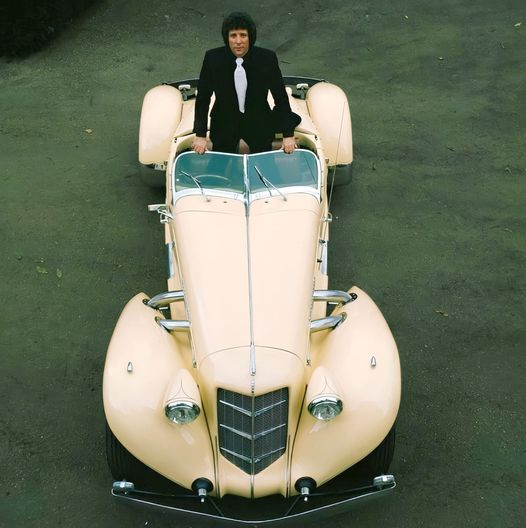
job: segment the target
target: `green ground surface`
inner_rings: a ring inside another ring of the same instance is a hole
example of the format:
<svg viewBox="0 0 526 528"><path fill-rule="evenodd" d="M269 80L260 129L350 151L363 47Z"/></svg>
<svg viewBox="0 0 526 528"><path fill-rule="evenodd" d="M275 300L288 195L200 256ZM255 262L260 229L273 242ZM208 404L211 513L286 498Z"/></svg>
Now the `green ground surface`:
<svg viewBox="0 0 526 528"><path fill-rule="evenodd" d="M403 371L403 397L398 423L398 442L392 469L400 485L392 497L323 523L330 526L463 527L520 527L525 520L525 451L524 330L526 154L526 6L522 0L369 1L300 1L242 2L259 22L259 44L278 50L284 74L302 74L327 78L343 87L351 100L356 158L352 184L335 192L330 257L331 286L346 289L356 283L376 300L392 328L399 347ZM109 495L110 475L106 469L101 384L105 351L120 309L138 290L154 294L165 289L165 263L162 232L146 205L163 199L140 182L136 157L139 110L144 92L158 82L198 75L203 50L219 44L220 17L240 4L206 0L192 7L180 1L108 1L87 13L46 50L22 61L0 62L1 240L0 385L1 416L0 527L206 526L201 523L175 523L151 513L120 508Z"/></svg>

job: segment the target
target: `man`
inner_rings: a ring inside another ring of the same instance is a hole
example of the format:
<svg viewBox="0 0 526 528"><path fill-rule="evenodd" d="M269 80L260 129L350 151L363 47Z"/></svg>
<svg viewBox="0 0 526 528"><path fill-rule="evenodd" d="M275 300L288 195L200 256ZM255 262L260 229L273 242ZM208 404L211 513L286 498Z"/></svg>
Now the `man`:
<svg viewBox="0 0 526 528"><path fill-rule="evenodd" d="M247 13L233 12L223 20L222 33L225 46L206 51L199 79L195 110L193 150L202 155L207 149L207 142L206 138L209 106L212 93L215 93L215 102L211 112L210 138L215 151L234 153L238 151L239 140L243 139L248 145L252 153L272 150L272 141L276 132L283 133L283 149L287 154L295 151L294 128L300 123L300 117L292 112L290 106L276 55L273 51L254 46L256 39L256 25ZM266 99L269 89L274 99L275 107L271 110Z"/></svg>

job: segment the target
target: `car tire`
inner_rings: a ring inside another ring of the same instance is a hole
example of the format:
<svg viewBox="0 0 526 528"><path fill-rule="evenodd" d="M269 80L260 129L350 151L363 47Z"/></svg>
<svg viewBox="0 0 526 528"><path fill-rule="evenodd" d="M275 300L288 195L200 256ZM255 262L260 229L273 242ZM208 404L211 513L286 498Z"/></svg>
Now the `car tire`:
<svg viewBox="0 0 526 528"><path fill-rule="evenodd" d="M357 466L361 471L366 472L375 476L388 473L391 462L393 458L395 446L395 437L396 421L387 435L384 439L372 452L359 462Z"/></svg>
<svg viewBox="0 0 526 528"><path fill-rule="evenodd" d="M176 493L188 493L188 490L167 479L143 463L132 455L119 441L106 422L106 455L109 468L114 480L119 481L125 480L134 484L137 489L147 489L152 491Z"/></svg>
<svg viewBox="0 0 526 528"><path fill-rule="evenodd" d="M148 187L155 189L159 189L164 191L166 187L166 170L159 170L154 168L154 165L149 165L139 164L139 177L142 183Z"/></svg>
<svg viewBox="0 0 526 528"><path fill-rule="evenodd" d="M353 165L351 162L350 164L333 166L328 167L328 180L329 190L334 179L334 187L339 187L350 184L352 179Z"/></svg>
<svg viewBox="0 0 526 528"><path fill-rule="evenodd" d="M106 455L109 468L112 475L115 480L126 480L136 484L144 480L144 476L151 470L131 454L119 441L115 436L106 422Z"/></svg>

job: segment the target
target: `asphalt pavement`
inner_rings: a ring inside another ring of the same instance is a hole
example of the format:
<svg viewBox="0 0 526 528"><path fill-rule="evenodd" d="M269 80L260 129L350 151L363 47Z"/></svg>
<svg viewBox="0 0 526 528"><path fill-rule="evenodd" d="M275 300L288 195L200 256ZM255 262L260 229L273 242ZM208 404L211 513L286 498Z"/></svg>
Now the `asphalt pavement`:
<svg viewBox="0 0 526 528"><path fill-rule="evenodd" d="M157 293L165 289L164 240L156 215L147 211L147 204L162 201L162 194L145 186L138 176L137 142L140 107L144 93L159 82L198 76L203 51L220 44L221 16L242 6L258 21L258 44L277 50L283 74L325 78L343 87L350 99L355 145L353 183L334 192L329 264L331 287L344 289L356 284L375 299L393 330L399 348L403 375L403 398L398 420L397 446L392 469L399 485L391 497L322 523L334 527L518 527L524 525L526 480L524 375L526 135L526 10L523 0L366 1L216 2L113 0L88 11L46 49L23 60L0 61L0 153L1 211L0 402L0 527L207 527L201 522L175 523L166 517L119 507L109 494L111 479L105 460L101 381L106 348L121 307L137 292Z"/></svg>

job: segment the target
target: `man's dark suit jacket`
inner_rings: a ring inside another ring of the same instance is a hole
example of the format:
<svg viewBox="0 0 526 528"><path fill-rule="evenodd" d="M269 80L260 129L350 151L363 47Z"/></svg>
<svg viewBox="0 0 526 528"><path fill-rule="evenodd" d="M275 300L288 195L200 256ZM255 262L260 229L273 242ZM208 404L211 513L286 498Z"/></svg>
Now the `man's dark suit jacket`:
<svg viewBox="0 0 526 528"><path fill-rule="evenodd" d="M294 135L294 129L299 123L300 118L291 111L276 54L272 51L253 46L243 58L248 82L245 104L245 120L249 122L252 136L256 141L271 142L276 132L281 132L285 138ZM237 96L234 83L235 57L227 46L206 51L200 75L195 110L194 131L198 137L206 137L209 107L211 95L215 92L216 99L211 112L210 138L213 142L217 141L222 144L231 143L240 139L239 121L240 117ZM267 101L268 90L270 90L275 102L275 108L272 112Z"/></svg>

